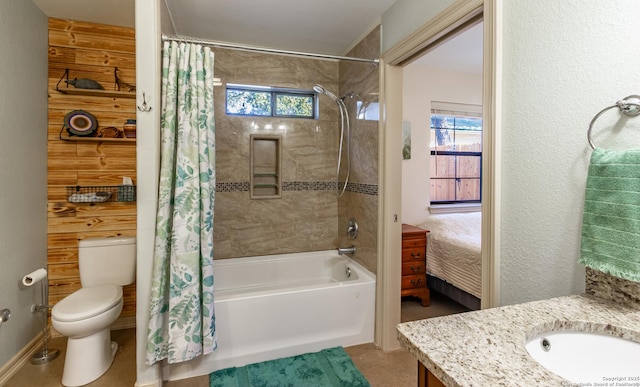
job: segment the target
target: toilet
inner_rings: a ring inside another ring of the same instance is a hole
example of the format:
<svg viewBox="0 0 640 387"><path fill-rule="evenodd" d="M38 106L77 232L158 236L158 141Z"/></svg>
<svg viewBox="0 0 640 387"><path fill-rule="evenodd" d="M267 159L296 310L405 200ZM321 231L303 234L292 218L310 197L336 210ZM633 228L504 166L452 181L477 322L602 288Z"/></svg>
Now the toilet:
<svg viewBox="0 0 640 387"><path fill-rule="evenodd" d="M81 386L96 380L105 373L112 364L118 345L110 340L110 326L120 315L123 305L122 286L133 283L135 279L136 255L136 237L108 237L79 240L78 254L81 288L58 302L52 309L51 320L55 330L68 338L62 381L63 386Z"/></svg>

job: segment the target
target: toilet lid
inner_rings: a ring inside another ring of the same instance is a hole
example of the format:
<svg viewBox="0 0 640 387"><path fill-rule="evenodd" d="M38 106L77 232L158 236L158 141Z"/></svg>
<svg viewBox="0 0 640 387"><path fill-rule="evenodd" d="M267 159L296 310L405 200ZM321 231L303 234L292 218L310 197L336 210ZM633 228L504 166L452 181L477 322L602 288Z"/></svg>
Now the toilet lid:
<svg viewBox="0 0 640 387"><path fill-rule="evenodd" d="M115 285L105 285L103 286L89 287L79 289L56 304L53 308L52 313L52 317L59 321L63 321L68 322L81 320L96 316L110 309L119 303L122 298L122 287Z"/></svg>

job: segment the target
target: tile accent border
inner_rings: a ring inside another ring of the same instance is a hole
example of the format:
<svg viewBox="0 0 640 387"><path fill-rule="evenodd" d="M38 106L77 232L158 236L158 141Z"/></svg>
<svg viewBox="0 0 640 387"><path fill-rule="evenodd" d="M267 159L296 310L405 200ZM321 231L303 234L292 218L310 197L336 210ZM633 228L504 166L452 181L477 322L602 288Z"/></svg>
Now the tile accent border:
<svg viewBox="0 0 640 387"><path fill-rule="evenodd" d="M367 195L378 196L378 184L352 183L347 183L347 191L357 193L363 194Z"/></svg>
<svg viewBox="0 0 640 387"><path fill-rule="evenodd" d="M216 192L248 192L250 187L249 182L216 182Z"/></svg>
<svg viewBox="0 0 640 387"><path fill-rule="evenodd" d="M335 181L331 182L321 181L311 182L291 181L293 182L283 182L283 191L325 191L330 190L335 191L337 186Z"/></svg>
<svg viewBox="0 0 640 387"><path fill-rule="evenodd" d="M338 186L335 181L313 181L309 182L297 181L292 181L283 183L282 191L336 191ZM249 192L250 188L250 182L216 182L216 192ZM378 185L374 184L353 183L349 182L346 191L356 193L375 196L378 196Z"/></svg>

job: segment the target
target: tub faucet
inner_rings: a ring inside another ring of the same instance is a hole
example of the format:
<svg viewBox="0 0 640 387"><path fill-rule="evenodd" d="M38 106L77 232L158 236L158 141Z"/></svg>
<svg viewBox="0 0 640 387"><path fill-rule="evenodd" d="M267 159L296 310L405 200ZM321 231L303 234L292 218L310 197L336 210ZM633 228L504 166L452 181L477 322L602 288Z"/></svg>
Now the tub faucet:
<svg viewBox="0 0 640 387"><path fill-rule="evenodd" d="M339 255L350 254L355 254L356 250L354 246L353 245L349 247L346 247L338 248L338 253Z"/></svg>

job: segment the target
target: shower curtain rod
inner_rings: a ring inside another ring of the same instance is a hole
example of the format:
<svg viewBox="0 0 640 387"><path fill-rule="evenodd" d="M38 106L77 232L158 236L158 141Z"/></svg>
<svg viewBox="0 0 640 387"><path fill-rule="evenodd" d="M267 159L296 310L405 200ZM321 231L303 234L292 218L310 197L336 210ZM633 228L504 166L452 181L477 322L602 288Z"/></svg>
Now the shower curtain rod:
<svg viewBox="0 0 640 387"><path fill-rule="evenodd" d="M344 60L349 61L370 63L376 66L379 64L380 60L354 57L342 56L295 51L273 49L262 47L225 43L189 37L183 36L171 36L163 34L161 40L166 41L171 40L179 42L200 44L214 47L230 49L278 54L282 54L307 57L312 57L326 59Z"/></svg>

